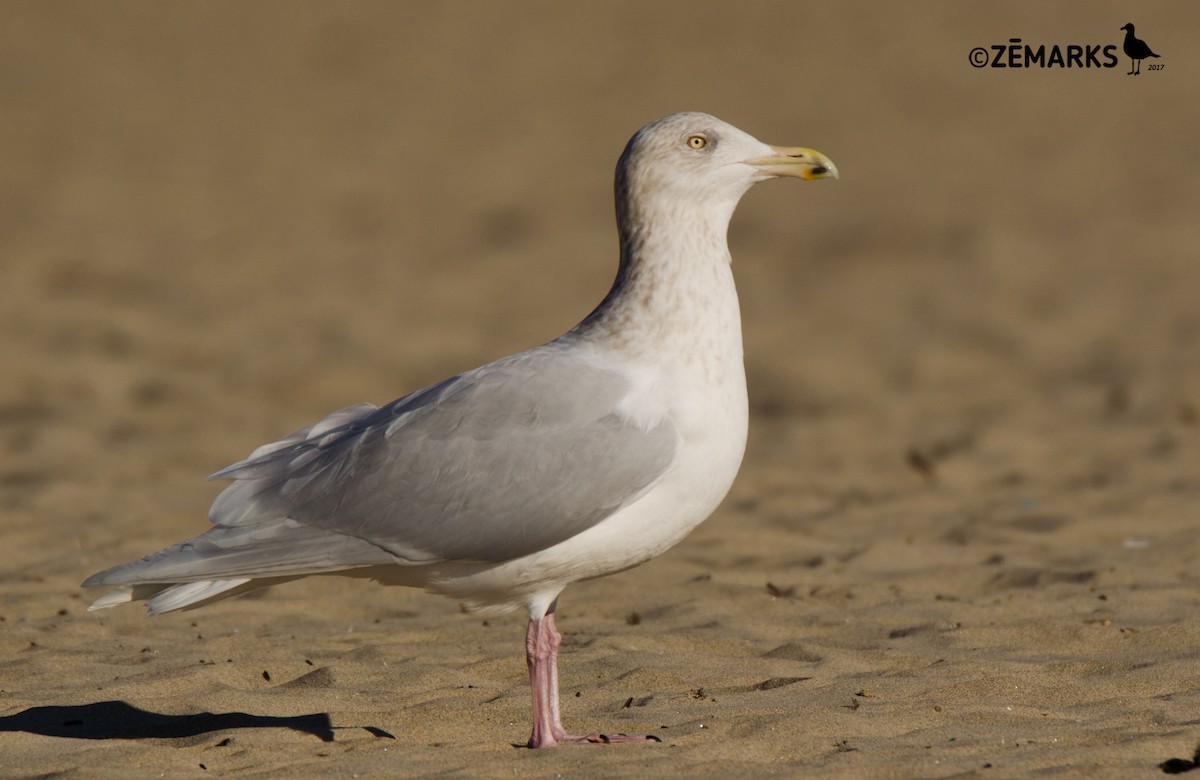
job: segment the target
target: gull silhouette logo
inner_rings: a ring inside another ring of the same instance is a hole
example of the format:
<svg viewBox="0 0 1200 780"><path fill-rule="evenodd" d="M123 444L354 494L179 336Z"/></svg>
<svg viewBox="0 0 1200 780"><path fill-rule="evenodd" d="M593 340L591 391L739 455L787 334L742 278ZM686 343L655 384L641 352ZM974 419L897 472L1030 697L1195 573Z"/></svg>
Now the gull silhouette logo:
<svg viewBox="0 0 1200 780"><path fill-rule="evenodd" d="M1126 32L1123 47L1124 53L1132 59L1131 70L1126 75L1140 75L1140 68L1141 60L1147 58L1157 58L1161 55L1154 53L1146 43L1135 36L1135 29L1133 23L1128 23L1121 28ZM1162 68L1151 65L1152 70Z"/></svg>

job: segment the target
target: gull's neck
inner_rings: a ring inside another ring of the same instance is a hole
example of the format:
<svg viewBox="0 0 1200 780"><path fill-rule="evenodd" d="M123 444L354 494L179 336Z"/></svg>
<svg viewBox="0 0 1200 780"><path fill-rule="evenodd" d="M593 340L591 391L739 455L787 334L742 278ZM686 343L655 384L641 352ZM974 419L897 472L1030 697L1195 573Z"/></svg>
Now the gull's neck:
<svg viewBox="0 0 1200 780"><path fill-rule="evenodd" d="M736 201L713 199L702 205L686 203L660 195L639 197L617 182L617 217L620 242L620 264L614 284L602 303L571 333L631 356L669 356L687 362L742 364L740 317L726 234Z"/></svg>

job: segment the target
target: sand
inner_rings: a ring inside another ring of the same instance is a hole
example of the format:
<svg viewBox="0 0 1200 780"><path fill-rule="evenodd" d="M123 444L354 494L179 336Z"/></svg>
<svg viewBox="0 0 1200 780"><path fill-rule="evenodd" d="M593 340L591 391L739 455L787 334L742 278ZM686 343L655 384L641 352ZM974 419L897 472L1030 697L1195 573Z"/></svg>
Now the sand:
<svg viewBox="0 0 1200 780"><path fill-rule="evenodd" d="M718 4L698 2L561 4L7 3L0 7L0 524L0 774L6 777L695 776L879 777L1150 776L1200 744L1200 243L1195 148L1200 126L1195 3L1085 4ZM386 401L447 375L557 336L599 301L616 270L610 175L624 141L643 122L682 108L709 111L772 143L814 146L837 161L840 182L763 184L743 201L730 233L743 309L753 421L746 461L731 495L715 516L670 553L634 571L568 588L562 599L564 717L569 728L656 733L662 744L526 751L529 710L521 615L466 615L450 599L334 578L301 582L197 611L149 619L137 607L87 614L83 577L199 532L218 487L202 476L341 405ZM1126 21L1163 57L1132 78L1125 57L1112 69L973 69L968 51L1006 43L1119 45Z"/></svg>

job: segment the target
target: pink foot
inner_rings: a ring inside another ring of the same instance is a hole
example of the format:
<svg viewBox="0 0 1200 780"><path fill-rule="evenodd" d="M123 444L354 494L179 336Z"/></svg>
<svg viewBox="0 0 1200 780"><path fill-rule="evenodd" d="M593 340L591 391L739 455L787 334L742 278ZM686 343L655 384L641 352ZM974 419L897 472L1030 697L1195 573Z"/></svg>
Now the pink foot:
<svg viewBox="0 0 1200 780"><path fill-rule="evenodd" d="M584 736L569 735L562 726L560 721L557 670L557 656L562 637L556 629L553 604L549 611L541 619L531 619L527 631L526 641L527 663L530 675L533 703L533 729L528 744L529 748L544 748L564 744L612 744L628 742L662 742L658 737L651 735L604 734L596 733Z"/></svg>

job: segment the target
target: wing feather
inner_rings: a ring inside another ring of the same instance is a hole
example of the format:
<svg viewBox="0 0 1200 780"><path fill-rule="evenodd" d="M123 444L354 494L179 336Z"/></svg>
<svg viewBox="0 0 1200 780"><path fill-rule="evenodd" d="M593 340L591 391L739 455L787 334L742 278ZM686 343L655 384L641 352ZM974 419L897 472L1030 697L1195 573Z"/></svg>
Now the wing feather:
<svg viewBox="0 0 1200 780"><path fill-rule="evenodd" d="M210 517L220 525L255 523L282 517L360 538L413 562L454 559L500 562L551 546L590 527L638 496L660 477L673 461L678 435L668 418L648 426L629 419L618 410L632 387L628 379L612 371L588 365L550 348L492 363L335 426L314 426L309 436L220 473L238 479L215 501Z"/></svg>
<svg viewBox="0 0 1200 780"><path fill-rule="evenodd" d="M215 500L209 512L214 528L199 536L138 561L94 575L84 585L226 582L262 577L290 577L373 565L461 560L502 562L550 547L598 523L648 490L672 466L679 437L670 418L634 421L619 411L631 390L629 378L587 362L552 344L498 361L421 390L381 408L366 404L343 409L278 441L255 449L250 457L211 475L235 480ZM160 601L184 604L234 585L217 585L163 592Z"/></svg>

